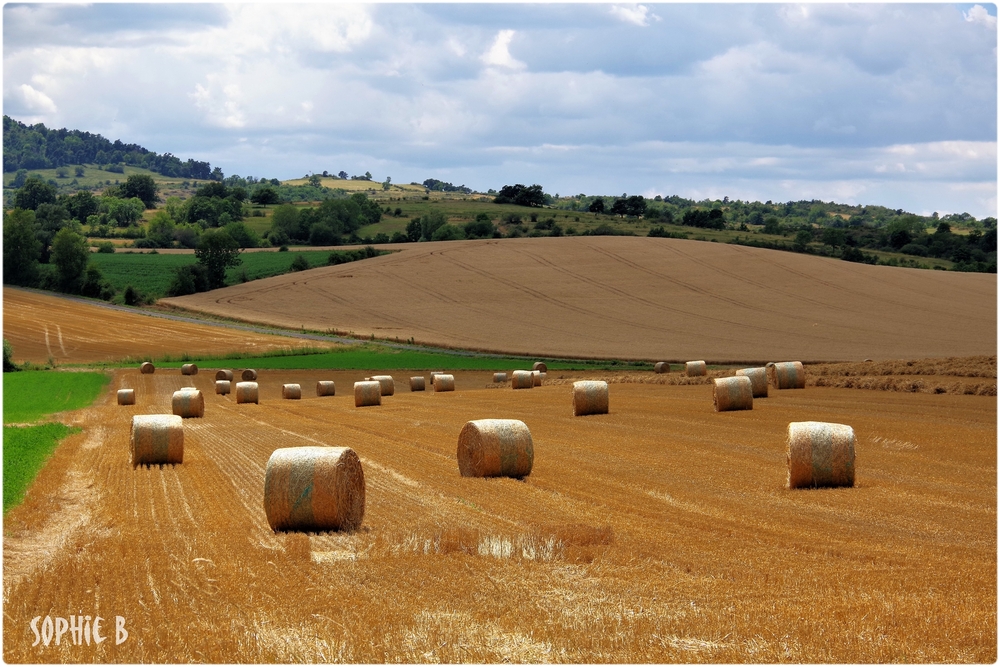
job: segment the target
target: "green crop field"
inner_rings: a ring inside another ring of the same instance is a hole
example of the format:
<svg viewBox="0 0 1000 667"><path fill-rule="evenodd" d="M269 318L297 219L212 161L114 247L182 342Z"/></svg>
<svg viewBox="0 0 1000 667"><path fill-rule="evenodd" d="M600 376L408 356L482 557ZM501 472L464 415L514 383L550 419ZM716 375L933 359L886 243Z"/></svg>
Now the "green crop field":
<svg viewBox="0 0 1000 667"><path fill-rule="evenodd" d="M23 427L3 426L3 512L20 503L28 487L61 440L71 433L80 431L55 421L37 426Z"/></svg>
<svg viewBox="0 0 1000 667"><path fill-rule="evenodd" d="M61 411L78 409L89 405L104 389L110 378L103 373L89 372L24 371L3 374L3 417L4 424L33 422L48 414Z"/></svg>

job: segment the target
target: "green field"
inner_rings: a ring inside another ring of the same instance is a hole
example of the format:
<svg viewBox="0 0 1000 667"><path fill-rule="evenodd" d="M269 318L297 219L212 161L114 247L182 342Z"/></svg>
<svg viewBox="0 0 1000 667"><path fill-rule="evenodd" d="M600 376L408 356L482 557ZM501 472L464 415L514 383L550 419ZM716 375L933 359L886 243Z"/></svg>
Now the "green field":
<svg viewBox="0 0 1000 667"><path fill-rule="evenodd" d="M60 441L68 435L79 430L56 422L36 426L24 427L3 426L3 513L21 502L27 489Z"/></svg>
<svg viewBox="0 0 1000 667"><path fill-rule="evenodd" d="M87 372L23 371L3 374L3 424L34 422L46 415L57 412L82 408L92 403L103 390L110 379L105 373Z"/></svg>

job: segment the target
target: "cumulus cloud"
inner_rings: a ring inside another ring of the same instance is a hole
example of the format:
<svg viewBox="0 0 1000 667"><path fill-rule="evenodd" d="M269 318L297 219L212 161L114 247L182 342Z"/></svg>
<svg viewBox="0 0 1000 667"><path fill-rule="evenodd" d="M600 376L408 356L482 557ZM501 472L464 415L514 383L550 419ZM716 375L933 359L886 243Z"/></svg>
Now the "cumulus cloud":
<svg viewBox="0 0 1000 667"><path fill-rule="evenodd" d="M644 5L614 5L609 9L610 13L621 21L643 27L649 26L651 21L659 21L660 17L650 12L649 8Z"/></svg>
<svg viewBox="0 0 1000 667"><path fill-rule="evenodd" d="M511 54L509 50L511 42L515 35L515 30L500 30L497 34L490 49L482 55L482 61L487 65L507 68L512 69L523 69L525 64L515 59Z"/></svg>
<svg viewBox="0 0 1000 667"><path fill-rule="evenodd" d="M972 7L969 11L963 14L967 22L976 23L984 26L994 31L997 26L997 17L989 14L986 8L977 4Z"/></svg>
<svg viewBox="0 0 1000 667"><path fill-rule="evenodd" d="M56 114L57 108L53 100L44 93L37 90L28 84L21 84L18 88L24 104L24 108L28 113L37 114Z"/></svg>

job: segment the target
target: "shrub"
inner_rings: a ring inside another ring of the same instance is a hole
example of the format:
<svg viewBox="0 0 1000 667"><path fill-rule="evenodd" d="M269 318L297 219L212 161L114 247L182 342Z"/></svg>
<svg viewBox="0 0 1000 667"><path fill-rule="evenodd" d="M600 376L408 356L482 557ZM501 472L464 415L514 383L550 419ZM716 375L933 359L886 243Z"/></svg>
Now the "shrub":
<svg viewBox="0 0 1000 667"><path fill-rule="evenodd" d="M300 253L296 255L292 262L290 266L290 271L294 272L306 270L310 268L309 262L304 255Z"/></svg>
<svg viewBox="0 0 1000 667"><path fill-rule="evenodd" d="M288 246L283 244L279 247L278 252L288 252L289 250Z"/></svg>
<svg viewBox="0 0 1000 667"><path fill-rule="evenodd" d="M12 361L12 353L13 355L12 347L5 337L3 340L3 372L11 372L20 370L18 366Z"/></svg>
<svg viewBox="0 0 1000 667"><path fill-rule="evenodd" d="M107 254L112 254L115 252L115 248L113 244L109 241L104 241L97 244L98 253ZM149 239L140 239L144 241Z"/></svg>

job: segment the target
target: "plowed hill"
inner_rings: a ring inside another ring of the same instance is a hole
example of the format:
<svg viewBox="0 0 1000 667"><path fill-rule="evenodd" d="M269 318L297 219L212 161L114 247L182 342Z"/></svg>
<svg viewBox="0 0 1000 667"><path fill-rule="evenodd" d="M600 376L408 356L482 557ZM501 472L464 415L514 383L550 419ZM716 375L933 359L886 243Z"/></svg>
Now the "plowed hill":
<svg viewBox="0 0 1000 667"><path fill-rule="evenodd" d="M202 294L161 300L177 307L274 325L322 330L516 354L665 360L760 361L783 359L829 361L985 355L996 354L996 276L872 266L777 251L693 241L621 237L565 237L409 244L393 255L256 281Z"/></svg>

